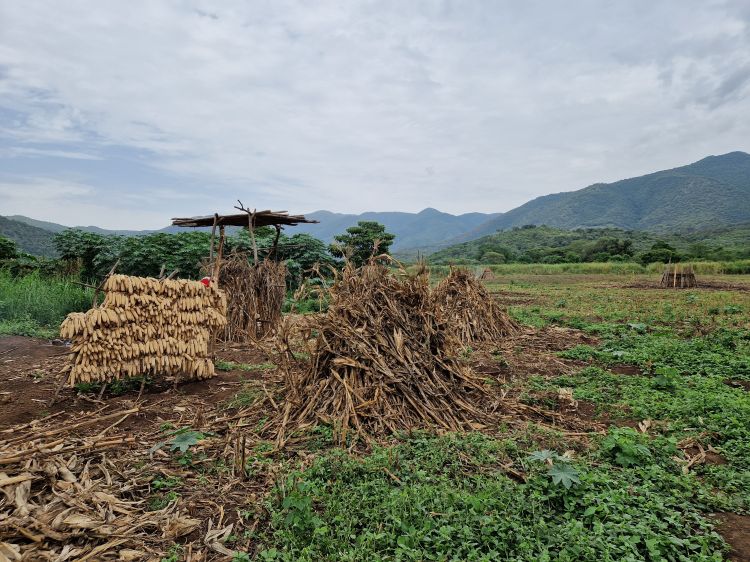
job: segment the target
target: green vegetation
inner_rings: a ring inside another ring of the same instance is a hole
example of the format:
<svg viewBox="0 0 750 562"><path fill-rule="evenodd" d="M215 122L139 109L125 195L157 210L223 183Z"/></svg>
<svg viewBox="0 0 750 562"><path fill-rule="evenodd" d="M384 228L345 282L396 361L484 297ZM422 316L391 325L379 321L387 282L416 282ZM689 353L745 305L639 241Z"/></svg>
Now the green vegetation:
<svg viewBox="0 0 750 562"><path fill-rule="evenodd" d="M6 260L18 258L19 254L17 246L15 242L7 238L0 236L0 260Z"/></svg>
<svg viewBox="0 0 750 562"><path fill-rule="evenodd" d="M349 227L345 233L335 237L335 243L330 246L330 250L333 255L339 257L347 257L354 265L358 267L366 263L368 259L374 255L388 254L395 237L393 234L386 232L385 227L381 224L374 221L359 221L357 226Z"/></svg>
<svg viewBox="0 0 750 562"><path fill-rule="evenodd" d="M702 261L729 261L750 258L750 226L657 235L652 233L608 228L597 228L566 230L545 226L528 225L514 228L440 250L429 257L430 263L481 264L527 263L542 264L602 262L638 262L644 265L655 262Z"/></svg>
<svg viewBox="0 0 750 562"><path fill-rule="evenodd" d="M704 518L695 491L705 489L694 477L685 475L671 456L675 451L674 444L665 438L649 443L649 455L639 445L631 452L631 440L646 440L641 436L615 431L608 436L620 450L572 459L552 451L534 449L544 443L562 444L557 436L530 431L499 440L477 434L439 437L418 434L390 447L378 447L362 458L352 457L339 450L318 457L308 469L292 472L281 481L267 503L272 518L260 560L572 560L721 560L722 541ZM526 472L526 481L523 485L510 478L503 467L511 465ZM628 454L637 456L640 462L632 466Z"/></svg>
<svg viewBox="0 0 750 562"><path fill-rule="evenodd" d="M216 369L223 371L241 370L242 371L257 371L270 370L276 367L273 363L265 363L255 364L239 363L228 361L216 360L215 365Z"/></svg>
<svg viewBox="0 0 750 562"><path fill-rule="evenodd" d="M67 314L71 312L85 310L91 306L93 296L92 291L74 283L71 278L49 278L36 273L21 277L13 277L8 271L0 269L0 334L14 334L49 338L57 336L59 325Z"/></svg>
<svg viewBox="0 0 750 562"><path fill-rule="evenodd" d="M210 234L202 231L184 232L173 234L160 233L138 236L103 235L79 230L67 230L55 235L55 242L61 259L69 263L78 263L82 277L86 279L100 279L119 260L117 271L129 275L157 277L162 269L167 272L178 270L178 277L197 279L201 274L201 264L209 254ZM297 234L293 236L280 235L276 254L271 254L276 233L271 228L261 228L256 230L256 245L261 259L268 257L285 260L289 271L288 281L292 287L297 286L316 264L321 265L321 273L325 274L327 266L335 263L322 242L306 234ZM240 230L234 235L228 236L225 245L225 252L240 251L250 252L252 245L251 239L245 230Z"/></svg>

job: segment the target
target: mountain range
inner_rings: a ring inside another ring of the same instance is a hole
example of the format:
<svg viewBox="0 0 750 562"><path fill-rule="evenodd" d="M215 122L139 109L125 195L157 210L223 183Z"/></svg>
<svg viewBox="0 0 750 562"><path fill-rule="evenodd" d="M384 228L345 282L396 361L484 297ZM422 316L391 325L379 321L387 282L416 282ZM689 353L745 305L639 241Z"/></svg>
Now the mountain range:
<svg viewBox="0 0 750 562"><path fill-rule="evenodd" d="M597 183L579 190L542 196L505 213L471 213L455 215L428 208L418 213L394 212L369 212L357 215L336 213L322 210L305 215L318 220L320 224L305 224L289 229L289 233L306 232L328 242L361 220L373 220L381 223L396 236L393 249L401 253L419 250L426 253L518 226L543 224L564 229L606 227L657 232L673 232L746 223L750 222L750 153L732 152L727 154L708 157L689 165L610 183ZM41 255L52 255L51 235L69 227L15 215L0 219L0 234L16 240L23 250ZM82 229L103 234L137 235L155 231L111 231L92 226ZM174 232L176 227L166 227L159 231Z"/></svg>

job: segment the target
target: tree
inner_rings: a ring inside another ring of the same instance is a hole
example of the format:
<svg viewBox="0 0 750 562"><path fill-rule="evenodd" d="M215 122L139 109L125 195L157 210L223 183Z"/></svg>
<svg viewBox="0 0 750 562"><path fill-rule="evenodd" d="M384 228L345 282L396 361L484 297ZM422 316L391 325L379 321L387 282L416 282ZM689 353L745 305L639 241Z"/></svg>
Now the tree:
<svg viewBox="0 0 750 562"><path fill-rule="evenodd" d="M95 279L97 275L97 265L94 261L105 248L112 245L114 237L101 235L77 229L69 229L55 234L54 239L55 246L61 259L71 264L76 262L84 279Z"/></svg>
<svg viewBox="0 0 750 562"><path fill-rule="evenodd" d="M17 258L19 255L17 247L15 241L9 239L2 236L0 236L0 260L11 259Z"/></svg>
<svg viewBox="0 0 750 562"><path fill-rule="evenodd" d="M655 263L659 262L664 263L681 261L682 257L674 247L663 241L658 241L652 245L651 249L643 253L639 256L639 260L643 265L647 265L651 263Z"/></svg>
<svg viewBox="0 0 750 562"><path fill-rule="evenodd" d="M334 237L336 242L330 246L330 252L335 256L348 257L357 268L364 264L371 257L376 254L388 254L395 235L386 232L385 226L375 221L359 221L357 225L347 229L346 233Z"/></svg>
<svg viewBox="0 0 750 562"><path fill-rule="evenodd" d="M300 285L305 277L310 275L314 267L318 264L321 277L326 277L329 273L329 266L335 265L335 261L329 253L327 245L322 241L307 233L300 233L289 237L284 236L280 238L278 250L279 259L285 260L288 272L288 280L290 288L295 289Z"/></svg>

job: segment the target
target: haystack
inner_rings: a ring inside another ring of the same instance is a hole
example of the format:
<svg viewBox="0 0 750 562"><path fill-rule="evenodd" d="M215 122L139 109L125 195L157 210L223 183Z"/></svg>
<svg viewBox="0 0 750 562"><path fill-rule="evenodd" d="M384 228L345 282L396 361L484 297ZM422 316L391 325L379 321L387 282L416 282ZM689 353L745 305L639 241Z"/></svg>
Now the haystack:
<svg viewBox="0 0 750 562"><path fill-rule="evenodd" d="M519 329L517 324L505 313L479 280L467 270L459 268L451 268L450 274L435 287L432 296L435 308L442 311L451 329L455 331L463 345L470 345L481 342L489 343L496 342L509 335L517 333Z"/></svg>
<svg viewBox="0 0 750 562"><path fill-rule="evenodd" d="M348 432L354 430L365 437L422 427L436 427L446 430L472 429L480 426L484 415L474 406L484 392L482 384L465 365L456 359L460 344L431 297L426 270L410 277L404 271L394 275L387 267L373 262L357 270L350 264L337 277L330 291L328 312L308 320L308 335L312 335L309 366L300 374L291 369L286 374L287 406L277 423L279 428L278 441L283 444L287 428L300 429L321 421L332 425L339 441L344 444Z"/></svg>
<svg viewBox="0 0 750 562"><path fill-rule="evenodd" d="M698 286L692 265L670 264L666 264L663 273L660 286L664 288L692 288Z"/></svg>
<svg viewBox="0 0 750 562"><path fill-rule="evenodd" d="M225 257L220 264L219 285L227 294L227 324L219 335L219 340L227 342L244 342L261 339L271 333L279 323L286 294L286 266L282 263L267 259L256 265L251 264L248 255L243 253L235 253Z"/></svg>
<svg viewBox="0 0 750 562"><path fill-rule="evenodd" d="M497 278L496 277L493 271L488 267L487 267L479 274L478 279L482 281L493 281Z"/></svg>
<svg viewBox="0 0 750 562"><path fill-rule="evenodd" d="M146 375L159 376L173 376L180 379L202 379L214 376L214 366L208 351L212 331L226 324L226 301L224 295L216 289L194 281L132 277L121 275L111 275L103 286L106 296L101 306L82 313L71 313L61 325L60 336L73 341L68 382L72 386L80 382L108 382L119 379Z"/></svg>

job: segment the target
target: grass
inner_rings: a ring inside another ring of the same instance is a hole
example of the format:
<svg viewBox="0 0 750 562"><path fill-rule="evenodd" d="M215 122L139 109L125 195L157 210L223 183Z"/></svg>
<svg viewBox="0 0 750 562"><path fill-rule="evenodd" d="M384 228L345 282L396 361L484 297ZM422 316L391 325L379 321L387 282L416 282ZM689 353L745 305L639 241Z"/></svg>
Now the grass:
<svg viewBox="0 0 750 562"><path fill-rule="evenodd" d="M561 275L565 274L584 275L625 275L662 274L665 265L661 263L655 263L644 266L639 263L631 262L584 262L586 263L532 264L518 263L463 266L480 271L487 268L497 275L503 276L516 275ZM750 274L750 260L741 260L722 262L712 262L704 261L686 262L682 265L692 265L696 275L745 274ZM446 276L450 266L441 265L433 265L429 267L434 276Z"/></svg>
<svg viewBox="0 0 750 562"><path fill-rule="evenodd" d="M251 406L262 394L261 390L250 382L245 382L242 387L227 403L226 407L232 409L239 409Z"/></svg>
<svg viewBox="0 0 750 562"><path fill-rule="evenodd" d="M72 278L49 278L35 274L14 278L6 270L0 270L0 335L22 335L48 338L52 338L58 335L59 325L68 313L87 310L91 305L93 292L74 283Z"/></svg>

